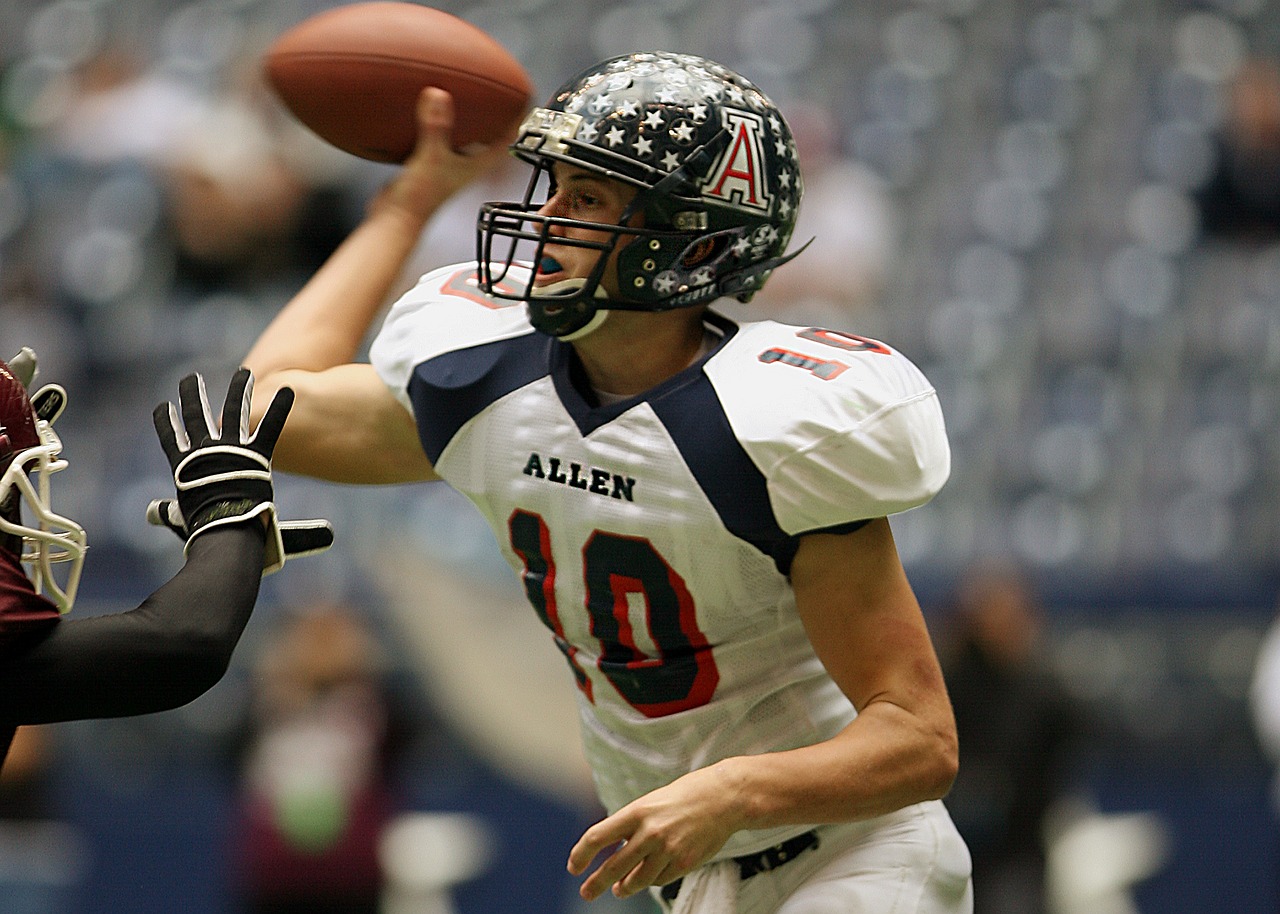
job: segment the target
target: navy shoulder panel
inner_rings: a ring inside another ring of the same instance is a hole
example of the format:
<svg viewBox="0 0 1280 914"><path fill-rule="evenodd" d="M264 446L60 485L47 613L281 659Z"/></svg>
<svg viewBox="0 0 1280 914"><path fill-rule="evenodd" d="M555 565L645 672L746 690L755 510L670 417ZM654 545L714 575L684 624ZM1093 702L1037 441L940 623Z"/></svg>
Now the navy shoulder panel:
<svg viewBox="0 0 1280 914"><path fill-rule="evenodd" d="M769 499L765 477L736 438L710 380L700 372L695 379L664 396L652 399L650 403L723 522L730 532L774 558L781 572L788 572L799 541L787 535L777 523Z"/></svg>
<svg viewBox="0 0 1280 914"><path fill-rule="evenodd" d="M547 374L551 339L538 334L526 335L448 352L418 364L411 375L408 390L423 447L429 459L434 463L462 426L493 402Z"/></svg>

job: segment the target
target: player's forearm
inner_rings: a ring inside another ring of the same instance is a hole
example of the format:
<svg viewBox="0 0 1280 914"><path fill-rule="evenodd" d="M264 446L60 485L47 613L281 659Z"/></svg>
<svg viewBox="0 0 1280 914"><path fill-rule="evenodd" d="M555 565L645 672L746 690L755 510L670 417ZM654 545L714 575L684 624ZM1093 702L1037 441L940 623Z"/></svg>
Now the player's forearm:
<svg viewBox="0 0 1280 914"><path fill-rule="evenodd" d="M192 541L188 562L176 575L134 610L110 615L64 620L43 638L18 651L0 667L0 718L15 723L44 723L95 717L111 717L149 713L182 706L206 691L225 673L233 650L251 614L259 588L264 552L262 526L255 521L211 530Z"/></svg>
<svg viewBox="0 0 1280 914"><path fill-rule="evenodd" d="M351 233L289 303L279 313L258 338L243 362L262 383L275 372L287 369L321 370L352 361L372 324L394 290L426 222L426 216L416 216L400 207L382 205L372 208L368 217Z"/></svg>
<svg viewBox="0 0 1280 914"><path fill-rule="evenodd" d="M784 825L862 820L880 816L922 801L941 798L949 790L958 766L957 743L948 712L931 722L885 700L869 704L855 721L830 740L789 751L731 758L719 763L734 788L735 805L743 827L755 829Z"/></svg>

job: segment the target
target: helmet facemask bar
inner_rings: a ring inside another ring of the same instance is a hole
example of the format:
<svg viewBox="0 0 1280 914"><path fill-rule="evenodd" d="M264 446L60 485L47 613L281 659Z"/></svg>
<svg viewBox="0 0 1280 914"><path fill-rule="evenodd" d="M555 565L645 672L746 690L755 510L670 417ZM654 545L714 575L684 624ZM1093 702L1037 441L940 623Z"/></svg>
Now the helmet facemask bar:
<svg viewBox="0 0 1280 914"><path fill-rule="evenodd" d="M550 304L559 304L579 298L593 297L604 272L604 266L618 243L620 233L615 232L607 239L597 241L552 234L552 229L585 228L608 231L617 227L546 215L538 212L555 191L549 166L539 166L531 178L521 203L489 202L482 205L477 225L477 257L482 288L495 298L516 301L544 300ZM600 251L600 257L590 276L577 283L577 288L559 292L535 288L536 267L543 259L549 242L561 246ZM510 268L517 263L531 264L534 268L528 281L518 289L506 284ZM495 239L509 239L505 252L495 258L493 251ZM539 186L545 183L549 185L543 202L536 202ZM579 295L572 294L580 290L585 290Z"/></svg>
<svg viewBox="0 0 1280 914"><path fill-rule="evenodd" d="M550 160L542 160L537 163L522 203L492 202L482 205L477 224L477 254L480 286L487 295L500 300L527 302L535 328L564 339L584 328L602 310L661 311L685 304L624 298L626 288L617 296L608 295L601 284L615 251L627 250L633 245L683 249L690 242L688 233L674 230L630 225L633 215L643 210L647 192L641 191L626 208L616 223L598 223L540 213L545 202L535 202L540 196L549 199L555 193ZM564 280L550 286L536 287L537 266L542 262L548 244L598 251L598 258L589 276ZM511 267L519 262L533 265L527 281L512 284L508 280ZM604 239L585 239L568 233L573 229L605 234ZM537 189L546 183L548 192L540 195ZM497 244L498 239L507 239L509 243Z"/></svg>
<svg viewBox="0 0 1280 914"><path fill-rule="evenodd" d="M40 445L22 451L15 455L0 478L0 492L4 493L2 501L9 501L17 494L33 516L32 525L23 524L19 508L7 516L0 512L0 532L19 538L21 545L20 560L26 565L36 591L45 595L63 613L70 611L75 599L87 546L87 537L82 526L52 510L50 476L68 466L67 460L60 458L62 444L48 421L37 420ZM54 566L65 566L55 575Z"/></svg>

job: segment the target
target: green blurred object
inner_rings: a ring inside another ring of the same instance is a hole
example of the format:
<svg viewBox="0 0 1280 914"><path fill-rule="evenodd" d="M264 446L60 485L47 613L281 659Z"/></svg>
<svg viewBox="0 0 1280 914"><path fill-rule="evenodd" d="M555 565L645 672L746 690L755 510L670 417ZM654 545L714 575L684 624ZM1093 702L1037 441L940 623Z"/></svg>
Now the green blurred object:
<svg viewBox="0 0 1280 914"><path fill-rule="evenodd" d="M330 848L341 838L349 822L349 807L345 796L337 785L315 784L296 787L285 791L276 799L276 818L281 834L294 847L306 853L319 854Z"/></svg>

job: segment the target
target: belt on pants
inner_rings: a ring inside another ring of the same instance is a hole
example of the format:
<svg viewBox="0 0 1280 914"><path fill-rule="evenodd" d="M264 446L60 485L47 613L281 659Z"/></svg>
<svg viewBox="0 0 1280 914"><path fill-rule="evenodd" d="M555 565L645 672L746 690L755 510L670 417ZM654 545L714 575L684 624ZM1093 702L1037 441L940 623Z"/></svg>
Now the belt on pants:
<svg viewBox="0 0 1280 914"><path fill-rule="evenodd" d="M740 877L744 881L756 875L773 870L787 863L806 850L819 847L819 838L816 830L811 830L761 851L733 858L733 862L738 865ZM669 903L675 900L681 887L683 879L678 879L660 888L660 896Z"/></svg>

